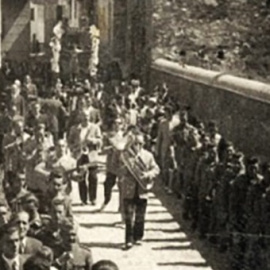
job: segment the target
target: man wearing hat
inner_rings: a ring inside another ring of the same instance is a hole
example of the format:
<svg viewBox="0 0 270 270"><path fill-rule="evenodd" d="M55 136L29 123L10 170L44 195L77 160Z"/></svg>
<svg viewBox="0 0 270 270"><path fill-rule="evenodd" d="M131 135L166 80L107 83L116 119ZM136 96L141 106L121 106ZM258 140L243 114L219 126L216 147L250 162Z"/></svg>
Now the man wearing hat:
<svg viewBox="0 0 270 270"><path fill-rule="evenodd" d="M140 245L144 235L144 229L145 217L147 202L147 195L149 188L151 188L154 180L158 175L160 171L152 153L143 148L144 142L143 134L136 134L134 142L127 151L133 151L134 154L130 156L124 156L125 151L121 155L121 160L123 164L121 175L122 180L121 187L122 188L123 204L125 216L125 249L130 249L133 244ZM137 169L134 169L135 167L137 163ZM135 214L135 220L132 219Z"/></svg>

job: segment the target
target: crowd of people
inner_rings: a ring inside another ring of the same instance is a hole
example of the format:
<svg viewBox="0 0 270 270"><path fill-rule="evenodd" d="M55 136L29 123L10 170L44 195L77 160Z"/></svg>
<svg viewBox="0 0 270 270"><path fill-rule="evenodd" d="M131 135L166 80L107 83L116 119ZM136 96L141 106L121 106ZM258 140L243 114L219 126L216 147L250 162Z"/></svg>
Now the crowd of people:
<svg viewBox="0 0 270 270"><path fill-rule="evenodd" d="M95 80L74 80L65 84L58 78L45 97L41 99L39 89L26 72L23 82L13 78L4 90L5 98L2 107L0 126L2 177L2 191L0 205L0 235L2 243L0 250L0 269L9 270L48 269L53 266L57 269L117 269L112 262L105 261L109 268L99 268L93 264L91 251L80 243L78 237L78 225L72 213L72 188L77 181L81 204L97 205L98 172L105 169L104 196L100 211L104 211L111 199L113 187L118 183L119 193L119 209L125 228L124 249L128 250L134 245L142 245L148 192L159 175L165 191L171 196L177 196L182 203L182 215L193 230L198 232L200 238L208 240L217 246L220 252L229 252L230 269L269 269L270 261L268 224L270 209L270 164L260 164L259 158L247 157L219 133L217 123L210 119L206 124L202 122L191 113L190 107L177 101L171 94L166 84L159 85L150 91L143 88L138 79L104 84ZM106 154L106 163L99 158ZM18 263L20 268L14 268Z"/></svg>

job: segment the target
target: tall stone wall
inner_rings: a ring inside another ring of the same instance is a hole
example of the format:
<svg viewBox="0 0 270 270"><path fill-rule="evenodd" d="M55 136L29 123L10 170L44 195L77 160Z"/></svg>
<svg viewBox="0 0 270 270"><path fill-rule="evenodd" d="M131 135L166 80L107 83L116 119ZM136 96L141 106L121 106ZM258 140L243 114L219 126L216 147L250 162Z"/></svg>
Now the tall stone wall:
<svg viewBox="0 0 270 270"><path fill-rule="evenodd" d="M183 67L176 63L161 59L153 63L151 71L151 88L161 82L166 82L169 87L171 92L180 102L191 106L193 114L206 123L209 119L215 119L219 126L220 130L224 137L232 141L238 149L249 155L254 155L259 157L263 160L270 160L270 85L258 82L235 77L230 75L201 69L189 66Z"/></svg>

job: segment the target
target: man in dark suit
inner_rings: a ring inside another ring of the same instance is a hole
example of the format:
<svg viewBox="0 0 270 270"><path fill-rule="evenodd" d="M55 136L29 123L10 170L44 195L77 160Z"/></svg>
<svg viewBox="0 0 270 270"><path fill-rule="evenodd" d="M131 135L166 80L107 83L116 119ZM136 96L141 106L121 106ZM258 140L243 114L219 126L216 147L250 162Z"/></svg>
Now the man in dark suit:
<svg viewBox="0 0 270 270"><path fill-rule="evenodd" d="M1 244L2 244L0 256L0 269L3 270L23 270L23 266L28 256L19 254L20 244L20 235L18 227L11 224L7 224L5 228L1 237Z"/></svg>
<svg viewBox="0 0 270 270"><path fill-rule="evenodd" d="M34 238L30 237L27 236L30 226L30 218L28 213L24 211L19 211L18 213L14 214L11 218L11 223L18 227L20 239L19 252L21 254L33 255L34 254L42 247L42 243L38 240Z"/></svg>

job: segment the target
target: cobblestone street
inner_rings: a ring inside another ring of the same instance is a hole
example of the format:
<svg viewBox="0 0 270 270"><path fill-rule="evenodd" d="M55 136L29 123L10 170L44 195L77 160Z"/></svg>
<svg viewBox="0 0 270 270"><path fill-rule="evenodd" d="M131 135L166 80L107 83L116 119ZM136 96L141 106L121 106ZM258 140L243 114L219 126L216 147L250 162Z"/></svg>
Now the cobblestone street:
<svg viewBox="0 0 270 270"><path fill-rule="evenodd" d="M103 201L103 185L104 177L100 175L99 182L97 206L80 206L76 185L74 185L73 197L74 205L74 211L76 218L80 224L80 229L79 234L81 242L91 248L95 262L101 259L109 259L118 263L121 270L164 269L162 270L179 269L187 270L198 269L212 269L198 251L185 233L183 229L175 219L179 215L178 206L169 198L171 205L175 212L167 211L167 203L164 204L164 197L161 201L155 194L163 192L156 186L155 193L151 193L149 198L146 220L146 230L143 245L134 247L128 251L123 251L122 248L124 241L124 227L121 223L121 217L118 211L118 191L116 186L114 189L112 200L106 209L102 212L98 211ZM168 195L162 194L166 197Z"/></svg>

